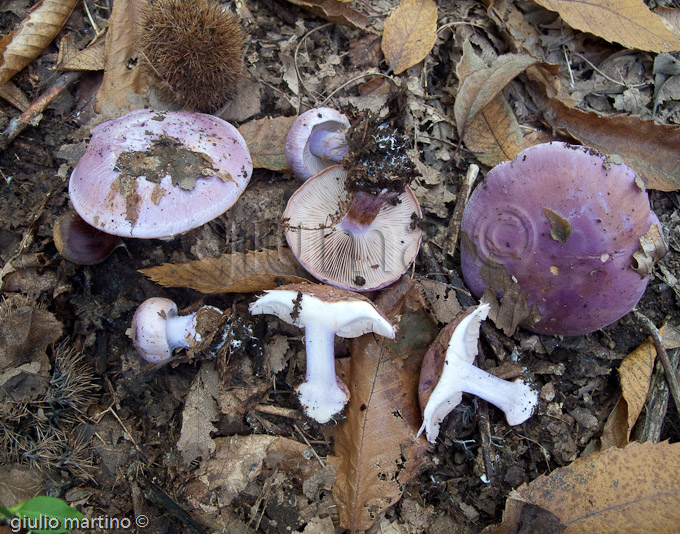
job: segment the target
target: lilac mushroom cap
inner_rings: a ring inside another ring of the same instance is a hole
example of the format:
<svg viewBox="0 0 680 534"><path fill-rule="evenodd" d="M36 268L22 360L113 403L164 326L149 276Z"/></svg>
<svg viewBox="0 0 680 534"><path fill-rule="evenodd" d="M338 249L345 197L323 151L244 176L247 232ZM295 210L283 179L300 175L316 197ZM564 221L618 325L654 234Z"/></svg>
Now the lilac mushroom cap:
<svg viewBox="0 0 680 534"><path fill-rule="evenodd" d="M318 173L327 167L340 162L348 153L348 147L345 132L350 126L349 120L341 113L333 109L323 107L311 109L299 115L291 127L287 136L285 150L289 165L294 174L300 179L305 180Z"/></svg>
<svg viewBox="0 0 680 534"><path fill-rule="evenodd" d="M249 152L243 138L232 125L214 116L198 113L137 110L94 127L88 148L71 175L68 191L74 208L87 223L104 232L125 237L148 238L170 237L197 227L224 213L234 204L248 184L253 168Z"/></svg>
<svg viewBox="0 0 680 534"><path fill-rule="evenodd" d="M640 249L640 240L654 224L661 230L658 218L651 210L648 197L632 169L624 164L616 163L590 148L553 142L531 147L519 153L513 161L499 164L489 172L484 182L474 190L464 212L461 225L461 258L463 275L472 293L479 298L489 286L500 296L502 291L489 273L503 269L516 280L527 301L527 308L540 312L540 319L528 329L537 333L568 336L586 334L610 324L630 311L637 303L645 291L649 277L636 271L633 254Z"/></svg>
<svg viewBox="0 0 680 534"><path fill-rule="evenodd" d="M386 192L383 196L363 192L349 193L345 185L347 173L340 165L328 168L305 182L290 198L283 216L287 241L294 254L306 270L319 280L338 287L355 291L369 291L382 288L396 281L409 267L417 255L423 233L417 223L422 214L418 201L410 188L406 185L402 193Z"/></svg>

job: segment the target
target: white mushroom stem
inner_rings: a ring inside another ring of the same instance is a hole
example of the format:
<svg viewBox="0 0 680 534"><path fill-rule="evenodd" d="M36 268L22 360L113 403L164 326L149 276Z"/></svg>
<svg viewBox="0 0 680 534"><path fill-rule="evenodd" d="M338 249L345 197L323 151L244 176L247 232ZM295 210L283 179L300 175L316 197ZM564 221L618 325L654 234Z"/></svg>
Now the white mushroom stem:
<svg viewBox="0 0 680 534"><path fill-rule="evenodd" d="M320 158L325 161L332 161L338 163L342 161L342 159L348 155L348 145L345 133L341 131L331 131L317 127L312 133L309 140L309 150L311 154Z"/></svg>
<svg viewBox="0 0 680 534"><path fill-rule="evenodd" d="M423 423L417 435L425 431L428 441L434 442L439 432L439 426L446 415L462 401L462 393L473 394L496 406L505 413L509 425L516 425L525 421L532 415L538 400L538 393L520 379L512 382L500 379L474 366L474 359L477 353L477 344L481 322L488 316L489 304L481 304L460 321L449 341L446 357L439 380L432 392L423 411Z"/></svg>
<svg viewBox="0 0 680 534"><path fill-rule="evenodd" d="M173 350L180 348L188 349L190 345L189 340L194 340L199 343L201 335L196 332L196 311L187 315L177 315L172 317L168 317L166 321L166 336L168 344Z"/></svg>

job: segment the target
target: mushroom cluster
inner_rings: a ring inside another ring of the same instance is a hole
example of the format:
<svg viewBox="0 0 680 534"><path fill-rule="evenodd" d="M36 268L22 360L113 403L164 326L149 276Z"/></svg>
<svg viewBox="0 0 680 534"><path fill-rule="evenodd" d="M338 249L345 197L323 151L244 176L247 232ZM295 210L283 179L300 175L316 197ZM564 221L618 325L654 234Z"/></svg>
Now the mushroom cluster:
<svg viewBox="0 0 680 534"><path fill-rule="evenodd" d="M507 287L507 280L517 280L531 318L524 326L537 333L569 336L589 333L610 324L630 311L640 299L647 286L649 271L637 269L636 253L650 230L660 236L661 227L658 218L650 208L648 196L631 168L586 147L553 142L531 147L519 153L513 161L501 163L489 172L484 182L476 188L466 206L461 225L461 259L464 278L472 293L479 298L488 290L488 298L502 297Z"/></svg>

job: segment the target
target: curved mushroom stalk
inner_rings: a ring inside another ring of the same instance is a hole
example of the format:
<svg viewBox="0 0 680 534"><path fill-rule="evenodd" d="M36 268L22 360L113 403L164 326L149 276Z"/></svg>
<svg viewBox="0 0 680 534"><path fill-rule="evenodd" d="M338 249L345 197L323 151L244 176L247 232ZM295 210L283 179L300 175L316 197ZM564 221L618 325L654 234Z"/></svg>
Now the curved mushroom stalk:
<svg viewBox="0 0 680 534"><path fill-rule="evenodd" d="M306 380L296 388L303 410L308 416L321 423L325 423L342 410L349 399L349 392L346 385L335 375L334 336L352 338L371 332L393 339L396 331L389 321L381 314L369 300L351 292L328 286L311 284L292 284L268 291L249 306L251 314L273 314L288 323L305 329L306 363Z"/></svg>
<svg viewBox="0 0 680 534"><path fill-rule="evenodd" d="M309 138L309 152L322 160L328 162L339 163L348 155L349 149L345 133L341 131L331 131L323 129L316 129Z"/></svg>
<svg viewBox="0 0 680 534"><path fill-rule="evenodd" d="M527 420L533 413L538 401L538 393L520 379L512 382L500 379L474 365L481 322L488 316L490 305L483 303L476 307L468 308L463 316L446 327L424 357L419 388L420 403L423 414L423 423L419 431L418 436L425 430L428 441L432 442L436 440L442 420L461 402L463 393L473 394L493 404L505 413L509 425L517 425Z"/></svg>

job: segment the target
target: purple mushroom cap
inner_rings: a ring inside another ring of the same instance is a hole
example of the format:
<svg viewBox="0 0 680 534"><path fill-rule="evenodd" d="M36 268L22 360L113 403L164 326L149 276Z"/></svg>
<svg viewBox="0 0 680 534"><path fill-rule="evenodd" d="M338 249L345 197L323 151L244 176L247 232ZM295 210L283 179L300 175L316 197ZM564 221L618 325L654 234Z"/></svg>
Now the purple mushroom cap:
<svg viewBox="0 0 680 534"><path fill-rule="evenodd" d="M249 152L243 138L233 126L219 118L201 113L136 110L123 116L94 127L88 148L71 175L68 191L74 208L87 223L107 233L126 237L147 238L169 237L202 225L227 211L239 197L249 182L253 167Z"/></svg>
<svg viewBox="0 0 680 534"><path fill-rule="evenodd" d="M466 206L461 225L461 259L464 278L473 294L480 297L489 284L500 297L501 289L493 286L487 273L500 265L517 281L530 309L535 306L540 313L540 320L527 328L537 333L568 336L589 333L610 324L630 311L643 295L649 279L634 270L633 254L640 249L640 240L654 224L661 229L658 218L651 210L647 194L636 179L635 172L624 164L615 163L591 148L552 142L531 147L519 153L513 161L499 164L489 172L484 182L477 187Z"/></svg>

